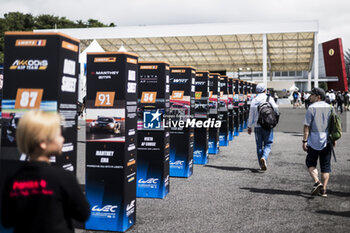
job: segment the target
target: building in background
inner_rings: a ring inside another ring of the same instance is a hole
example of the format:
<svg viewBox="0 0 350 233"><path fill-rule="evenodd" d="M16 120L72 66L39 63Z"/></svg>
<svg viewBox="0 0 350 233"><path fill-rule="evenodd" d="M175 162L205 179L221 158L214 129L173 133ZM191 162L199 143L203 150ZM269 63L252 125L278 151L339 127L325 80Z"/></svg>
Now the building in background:
<svg viewBox="0 0 350 233"><path fill-rule="evenodd" d="M319 76L318 78L320 83L325 82L328 88L329 89L344 91L348 91L348 82L346 72L344 55L342 43L342 38L337 38L320 44L319 45L319 60L318 64ZM308 71L297 71L291 70L289 71L278 71L268 72L268 77L270 77L270 82L268 82L268 88L272 88L279 91L286 90L296 87L301 91L306 91L308 83ZM249 69L242 69L241 70L230 74L231 76L240 77L240 79L258 82L262 82L262 72L255 72ZM314 78L314 72L312 66L312 81Z"/></svg>

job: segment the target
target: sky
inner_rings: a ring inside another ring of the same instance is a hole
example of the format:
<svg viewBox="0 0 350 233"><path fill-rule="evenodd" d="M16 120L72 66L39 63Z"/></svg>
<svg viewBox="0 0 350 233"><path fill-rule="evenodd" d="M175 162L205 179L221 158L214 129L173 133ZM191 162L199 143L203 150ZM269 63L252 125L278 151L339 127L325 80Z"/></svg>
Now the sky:
<svg viewBox="0 0 350 233"><path fill-rule="evenodd" d="M51 14L56 16L65 17L71 20L81 20L85 21L91 18L96 19L106 24L113 23L118 26L156 25L177 24L218 23L234 22L275 21L284 20L282 21L318 20L319 24L319 30L318 39L320 43L337 38L342 38L344 51L350 48L350 1L346 0L242 0L130 0L48 0L0 0L0 16L3 17L3 14L12 11L19 11L23 13L30 13L36 16L40 14Z"/></svg>

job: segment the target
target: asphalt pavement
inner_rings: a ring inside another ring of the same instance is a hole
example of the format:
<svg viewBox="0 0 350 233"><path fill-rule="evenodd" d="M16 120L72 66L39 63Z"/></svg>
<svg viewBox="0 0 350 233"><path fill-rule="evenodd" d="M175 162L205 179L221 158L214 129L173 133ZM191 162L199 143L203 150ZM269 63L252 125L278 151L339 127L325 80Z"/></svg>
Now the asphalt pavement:
<svg viewBox="0 0 350 233"><path fill-rule="evenodd" d="M328 198L310 195L313 182L307 171L305 164L306 153L302 149L302 133L305 108L293 109L288 106L281 107L281 116L280 123L275 130L273 147L268 162L267 172L260 172L256 154L254 135L248 135L246 130L232 140L228 147L221 147L219 155L210 155L208 165L194 165L194 174L188 178L170 178L170 193L163 199L155 199L137 198L137 212L136 224L129 229L127 233L142 232L199 232L203 233L224 232L350 232L350 157L349 148L350 133L344 132L335 149L337 163L332 157L332 171L328 187ZM78 158L79 162L78 173L79 180L84 184L84 152L85 148L83 130L83 125L79 135ZM344 122L349 127L349 114L341 116ZM85 233L93 231L76 230L76 232Z"/></svg>

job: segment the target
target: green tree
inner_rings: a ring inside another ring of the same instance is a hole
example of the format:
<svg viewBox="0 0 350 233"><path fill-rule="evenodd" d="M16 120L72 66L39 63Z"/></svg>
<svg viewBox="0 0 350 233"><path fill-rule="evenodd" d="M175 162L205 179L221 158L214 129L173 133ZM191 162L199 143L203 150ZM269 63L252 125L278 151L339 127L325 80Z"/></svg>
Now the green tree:
<svg viewBox="0 0 350 233"><path fill-rule="evenodd" d="M6 20L2 18L0 18L0 63L2 63L4 59L4 52L3 54L4 48L4 33L6 30Z"/></svg>
<svg viewBox="0 0 350 233"><path fill-rule="evenodd" d="M59 18L52 15L44 14L36 17L35 21L35 25L34 29L54 29L56 24L56 27L59 21Z"/></svg>
<svg viewBox="0 0 350 233"><path fill-rule="evenodd" d="M84 23L82 20L78 20L77 19L76 24L78 28L82 28L86 27L85 21Z"/></svg>
<svg viewBox="0 0 350 233"><path fill-rule="evenodd" d="M4 59L4 52L3 54L4 48L4 33L7 31L25 31L32 30L29 28L33 28L34 23L34 19L32 15L30 14L25 14L18 12L11 12L4 14L4 18L0 18L0 63L3 63Z"/></svg>
<svg viewBox="0 0 350 233"><path fill-rule="evenodd" d="M102 23L97 20L93 19L88 19L87 26L90 27L106 27L108 26Z"/></svg>
<svg viewBox="0 0 350 233"><path fill-rule="evenodd" d="M108 26L94 19L90 19L86 22L80 20L72 21L64 17L60 17L52 15L46 14L42 14L36 17L30 14L24 14L20 12L10 12L4 14L4 18L0 18L0 63L3 63L4 59L4 33L7 31L31 31L35 29L73 28L101 27L115 27L115 23L110 23Z"/></svg>
<svg viewBox="0 0 350 233"><path fill-rule="evenodd" d="M25 14L18 12L10 12L4 14L5 24L6 22L5 29L5 30L12 31L27 31L34 27L34 17L30 14Z"/></svg>

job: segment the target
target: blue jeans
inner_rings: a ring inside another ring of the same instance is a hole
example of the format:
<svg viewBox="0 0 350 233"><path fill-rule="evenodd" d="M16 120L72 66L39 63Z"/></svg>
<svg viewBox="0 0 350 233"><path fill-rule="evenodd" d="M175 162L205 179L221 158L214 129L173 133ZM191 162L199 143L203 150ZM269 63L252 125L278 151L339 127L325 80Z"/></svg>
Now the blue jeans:
<svg viewBox="0 0 350 233"><path fill-rule="evenodd" d="M260 162L260 159L263 158L266 160L268 159L269 153L270 153L273 141L273 129L269 130L267 130L261 127L255 127L254 129L256 142L257 152L258 161Z"/></svg>

